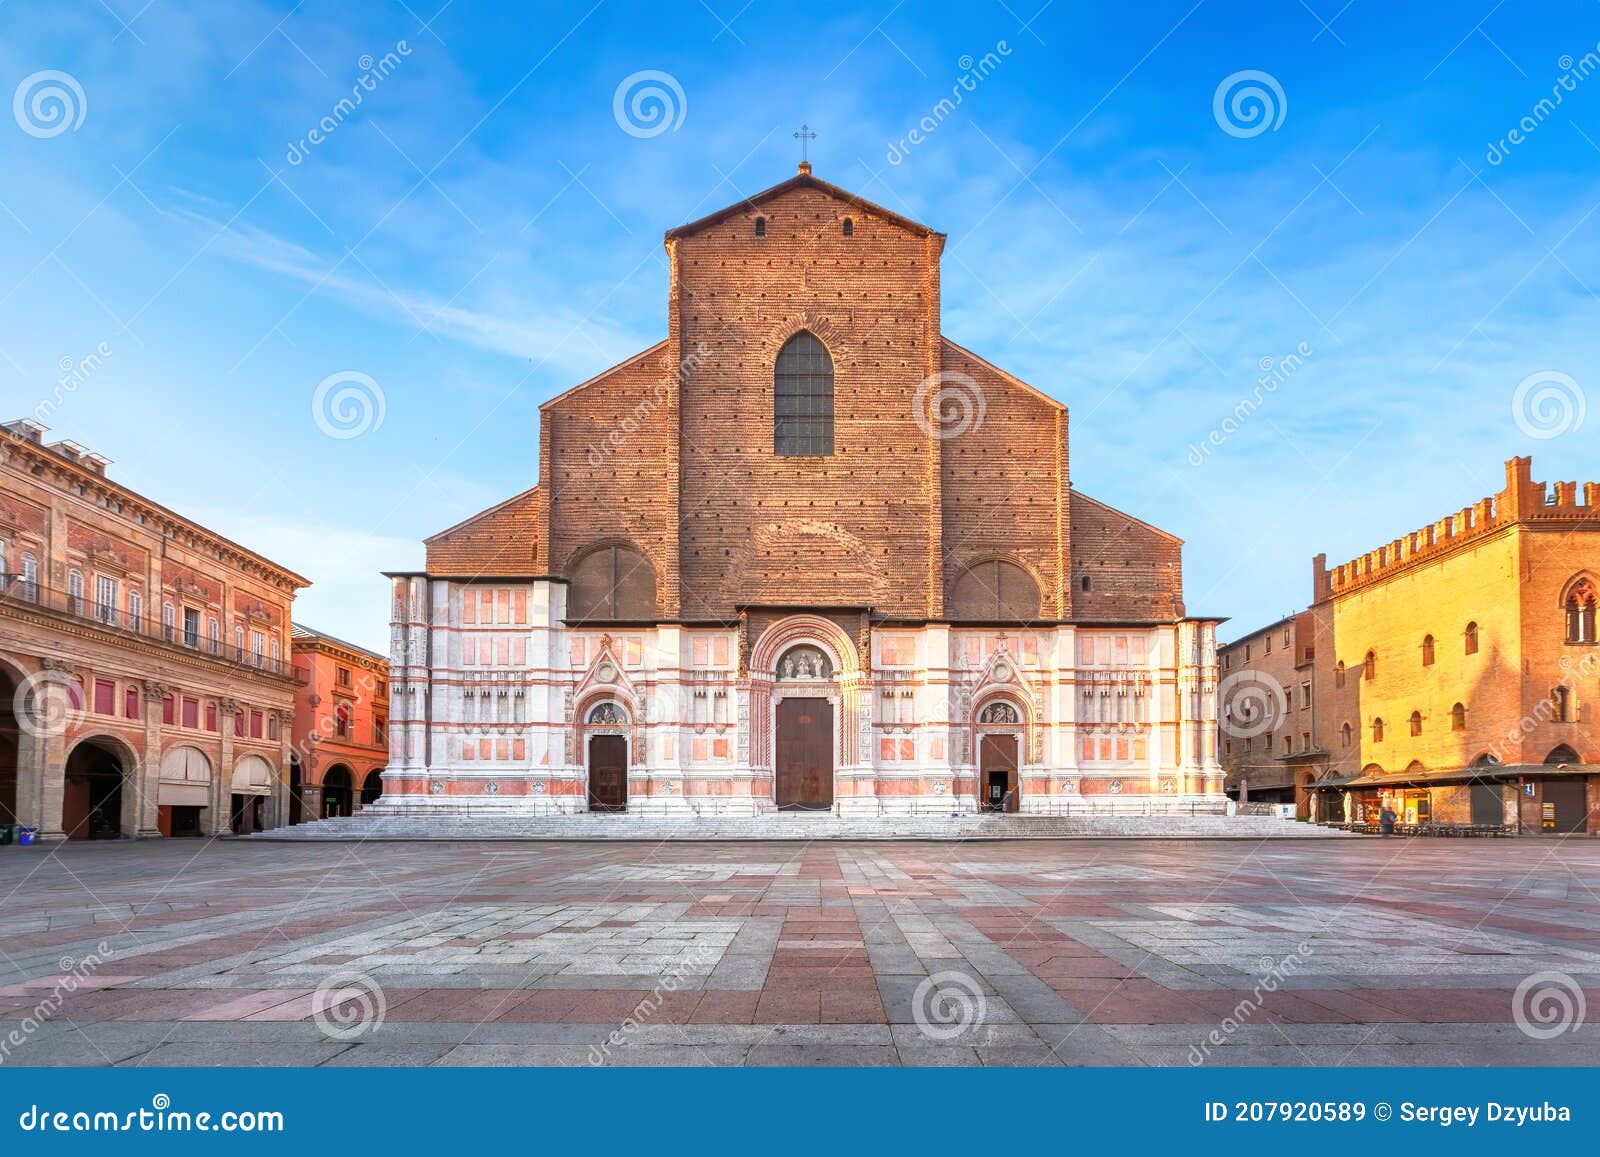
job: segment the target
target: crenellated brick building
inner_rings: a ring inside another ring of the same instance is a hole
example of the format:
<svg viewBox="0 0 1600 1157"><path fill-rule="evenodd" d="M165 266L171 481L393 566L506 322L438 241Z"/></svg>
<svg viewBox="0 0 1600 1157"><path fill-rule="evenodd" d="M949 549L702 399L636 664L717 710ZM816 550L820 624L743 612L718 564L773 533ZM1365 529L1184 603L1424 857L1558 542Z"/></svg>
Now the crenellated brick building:
<svg viewBox="0 0 1600 1157"><path fill-rule="evenodd" d="M670 269L666 339L541 407L537 486L428 540L425 572L394 574L391 751L381 807L748 814L789 806L870 815L993 808L1059 814L1098 805L1158 809L1221 806L1221 772L1215 754L1215 621L1186 615L1179 539L1072 489L1065 406L953 342L941 332L939 262L945 236L814 177L805 164L797 177L665 235Z"/></svg>
<svg viewBox="0 0 1600 1157"><path fill-rule="evenodd" d="M37 826L43 839L200 834L255 830L284 822L283 770L287 762L294 684L288 661L291 602L307 580L112 481L107 459L71 442L44 443L45 427L25 419L0 426L0 821Z"/></svg>
<svg viewBox="0 0 1600 1157"><path fill-rule="evenodd" d="M1594 619L1600 590L1600 483L1534 482L1531 459L1519 456L1505 463L1505 487L1496 494L1330 570L1320 554L1313 563L1314 603L1297 620L1306 665L1297 669L1316 689L1306 728L1312 743L1293 780L1301 807L1331 820L1365 820L1387 801L1404 822L1506 824L1524 832L1600 832L1600 745L1595 710L1600 701L1600 648ZM1240 749L1233 679L1247 665L1236 662L1224 673L1222 739ZM1237 643L1224 649L1225 663L1244 655ZM1251 670L1264 674L1259 650Z"/></svg>

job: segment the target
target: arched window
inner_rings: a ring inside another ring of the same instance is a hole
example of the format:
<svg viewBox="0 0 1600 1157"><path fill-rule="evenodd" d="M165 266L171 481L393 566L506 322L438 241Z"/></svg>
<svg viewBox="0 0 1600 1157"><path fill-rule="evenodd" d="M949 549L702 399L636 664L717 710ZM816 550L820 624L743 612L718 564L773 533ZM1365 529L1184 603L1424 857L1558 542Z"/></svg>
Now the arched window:
<svg viewBox="0 0 1600 1157"><path fill-rule="evenodd" d="M766 218L758 216L755 220L754 225L754 232L757 237L766 237Z"/></svg>
<svg viewBox="0 0 1600 1157"><path fill-rule="evenodd" d="M1570 643L1592 643L1596 641L1596 614L1597 594L1594 584L1584 577L1572 586L1565 603L1566 631L1566 641Z"/></svg>
<svg viewBox="0 0 1600 1157"><path fill-rule="evenodd" d="M130 630L136 633L142 632L143 626L143 613L142 594L136 590L130 590L128 596L128 618Z"/></svg>
<svg viewBox="0 0 1600 1157"><path fill-rule="evenodd" d="M79 615L84 614L85 586L85 580L82 572L75 569L69 572L68 579L68 606L71 613Z"/></svg>
<svg viewBox="0 0 1600 1157"><path fill-rule="evenodd" d="M1363 677L1364 681L1370 682L1375 679L1376 669L1376 657L1374 651L1369 650L1366 654L1363 661Z"/></svg>
<svg viewBox="0 0 1600 1157"><path fill-rule="evenodd" d="M1092 578L1088 575L1084 575L1080 581L1080 588L1083 592L1087 593L1092 591Z"/></svg>
<svg viewBox="0 0 1600 1157"><path fill-rule="evenodd" d="M1435 663L1435 644L1434 637L1430 634L1424 636L1421 649L1422 657L1422 664L1429 667Z"/></svg>
<svg viewBox="0 0 1600 1157"><path fill-rule="evenodd" d="M1343 660L1336 662L1335 671L1335 689L1341 689L1345 687L1346 679L1346 668Z"/></svg>
<svg viewBox="0 0 1600 1157"><path fill-rule="evenodd" d="M843 235L847 237L853 236L853 219L848 217L843 219L842 228Z"/></svg>
<svg viewBox="0 0 1600 1157"><path fill-rule="evenodd" d="M1468 655L1477 654L1479 646L1478 626L1475 621L1467 624L1464 633L1464 653Z"/></svg>
<svg viewBox="0 0 1600 1157"><path fill-rule="evenodd" d="M656 574L650 563L637 551L625 545L607 545L586 555L573 568L569 590L567 616L569 620L604 620L649 621L656 617Z"/></svg>
<svg viewBox="0 0 1600 1157"><path fill-rule="evenodd" d="M948 610L950 618L980 621L1031 621L1040 617L1041 601L1039 587L1030 574L1019 566L1001 559L976 563L960 573L955 583Z"/></svg>
<svg viewBox="0 0 1600 1157"><path fill-rule="evenodd" d="M161 615L162 635L168 641L173 641L175 633L175 606L170 602L166 602L162 605Z"/></svg>
<svg viewBox="0 0 1600 1157"><path fill-rule="evenodd" d="M1351 724L1347 722L1342 725L1341 732L1341 745L1346 748L1351 745L1353 737L1353 730Z"/></svg>
<svg viewBox="0 0 1600 1157"><path fill-rule="evenodd" d="M1384 737L1384 723L1382 719L1375 717L1372 723L1372 739L1374 743L1382 742Z"/></svg>
<svg viewBox="0 0 1600 1157"><path fill-rule="evenodd" d="M1451 714L1453 731L1464 731L1466 728L1466 710L1463 703L1457 702L1452 708Z"/></svg>
<svg viewBox="0 0 1600 1157"><path fill-rule="evenodd" d="M1414 710L1409 717L1409 726L1411 736L1420 736L1422 732L1423 719L1419 711Z"/></svg>
<svg viewBox="0 0 1600 1157"><path fill-rule="evenodd" d="M775 365L774 416L774 453L780 456L823 456L833 454L834 430L834 369L832 360L824 344L809 331L801 331L789 339L779 352Z"/></svg>
<svg viewBox="0 0 1600 1157"><path fill-rule="evenodd" d="M1555 766L1563 764L1573 764L1582 762L1577 753L1570 745L1562 744L1550 751L1542 762L1546 765Z"/></svg>

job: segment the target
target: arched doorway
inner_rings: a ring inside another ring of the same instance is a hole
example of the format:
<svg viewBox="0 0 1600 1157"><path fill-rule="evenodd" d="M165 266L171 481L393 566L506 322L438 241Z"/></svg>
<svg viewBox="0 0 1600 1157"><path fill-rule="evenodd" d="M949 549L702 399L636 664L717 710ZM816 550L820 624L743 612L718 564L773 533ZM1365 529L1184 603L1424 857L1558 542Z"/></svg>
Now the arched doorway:
<svg viewBox="0 0 1600 1157"><path fill-rule="evenodd" d="M9 824L22 822L17 813L18 801L17 797L21 733L15 714L15 697L20 684L7 666L0 664L0 824Z"/></svg>
<svg viewBox="0 0 1600 1157"><path fill-rule="evenodd" d="M109 741L85 740L77 744L69 754L64 771L62 819L63 831L69 840L112 839L122 836L122 809L124 780L127 771L124 761Z"/></svg>
<svg viewBox="0 0 1600 1157"><path fill-rule="evenodd" d="M977 715L979 780L978 793L981 810L995 812L1017 812L1020 805L1019 770L1023 715L1017 704L1003 698L990 700L980 708Z"/></svg>
<svg viewBox="0 0 1600 1157"><path fill-rule="evenodd" d="M363 807L375 803L381 798L383 792L382 769L370 771L363 781L360 800Z"/></svg>
<svg viewBox="0 0 1600 1157"><path fill-rule="evenodd" d="M785 650L776 664L777 696L775 719L774 804L781 810L830 810L834 802L834 703L828 695L834 674L832 661L820 647L804 643Z"/></svg>
<svg viewBox="0 0 1600 1157"><path fill-rule="evenodd" d="M350 770L341 764L330 767L323 777L321 818L349 817L352 813L353 780Z"/></svg>
<svg viewBox="0 0 1600 1157"><path fill-rule="evenodd" d="M629 721L627 713L618 703L608 700L595 704L583 719L588 736L586 744L587 768L587 806L590 811L605 812L626 812L628 800L628 748L626 731Z"/></svg>

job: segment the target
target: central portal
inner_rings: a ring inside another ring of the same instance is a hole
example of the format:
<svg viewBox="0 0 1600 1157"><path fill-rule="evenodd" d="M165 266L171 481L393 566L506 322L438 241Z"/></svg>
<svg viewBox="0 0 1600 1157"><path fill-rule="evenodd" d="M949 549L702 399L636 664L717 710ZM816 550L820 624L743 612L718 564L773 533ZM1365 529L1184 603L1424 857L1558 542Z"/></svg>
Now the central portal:
<svg viewBox="0 0 1600 1157"><path fill-rule="evenodd" d="M777 703L775 804L782 809L805 810L829 810L833 803L833 707L829 698L785 697Z"/></svg>

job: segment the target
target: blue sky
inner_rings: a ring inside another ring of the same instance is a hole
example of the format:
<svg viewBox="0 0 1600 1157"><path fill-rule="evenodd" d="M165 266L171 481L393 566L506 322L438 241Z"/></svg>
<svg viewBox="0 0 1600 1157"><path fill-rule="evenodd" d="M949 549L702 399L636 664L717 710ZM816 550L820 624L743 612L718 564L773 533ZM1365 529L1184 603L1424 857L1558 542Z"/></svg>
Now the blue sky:
<svg viewBox="0 0 1600 1157"><path fill-rule="evenodd" d="M817 174L950 234L942 275L945 332L1070 406L1074 485L1183 536L1190 611L1234 617L1225 638L1306 603L1312 554L1342 561L1498 490L1505 457L1533 453L1536 478L1594 478L1600 413L1576 420L1600 381L1600 72L1600 3L1378 3L1374 0L888 3L795 6L774 0L292 3L221 0L12 0L0 8L0 79L16 99L0 134L0 412L18 417L53 397L52 433L108 454L115 477L312 577L296 615L327 630L385 649L384 570L419 565L422 538L533 483L539 403L664 335L666 274L661 232L792 175L805 121ZM318 383L346 371L368 376L383 394L383 421L355 437L328 437L312 413ZM672 77L673 127L619 121L613 104L624 79L649 69ZM1274 128L1230 112L1229 93L1253 83L1268 95ZM68 122L30 101L67 73ZM1268 391L1260 367L1301 351L1299 366ZM57 379L103 348L93 372L64 392ZM334 111L368 77L353 115ZM959 108L935 110L966 75ZM336 127L303 148L324 116Z"/></svg>

